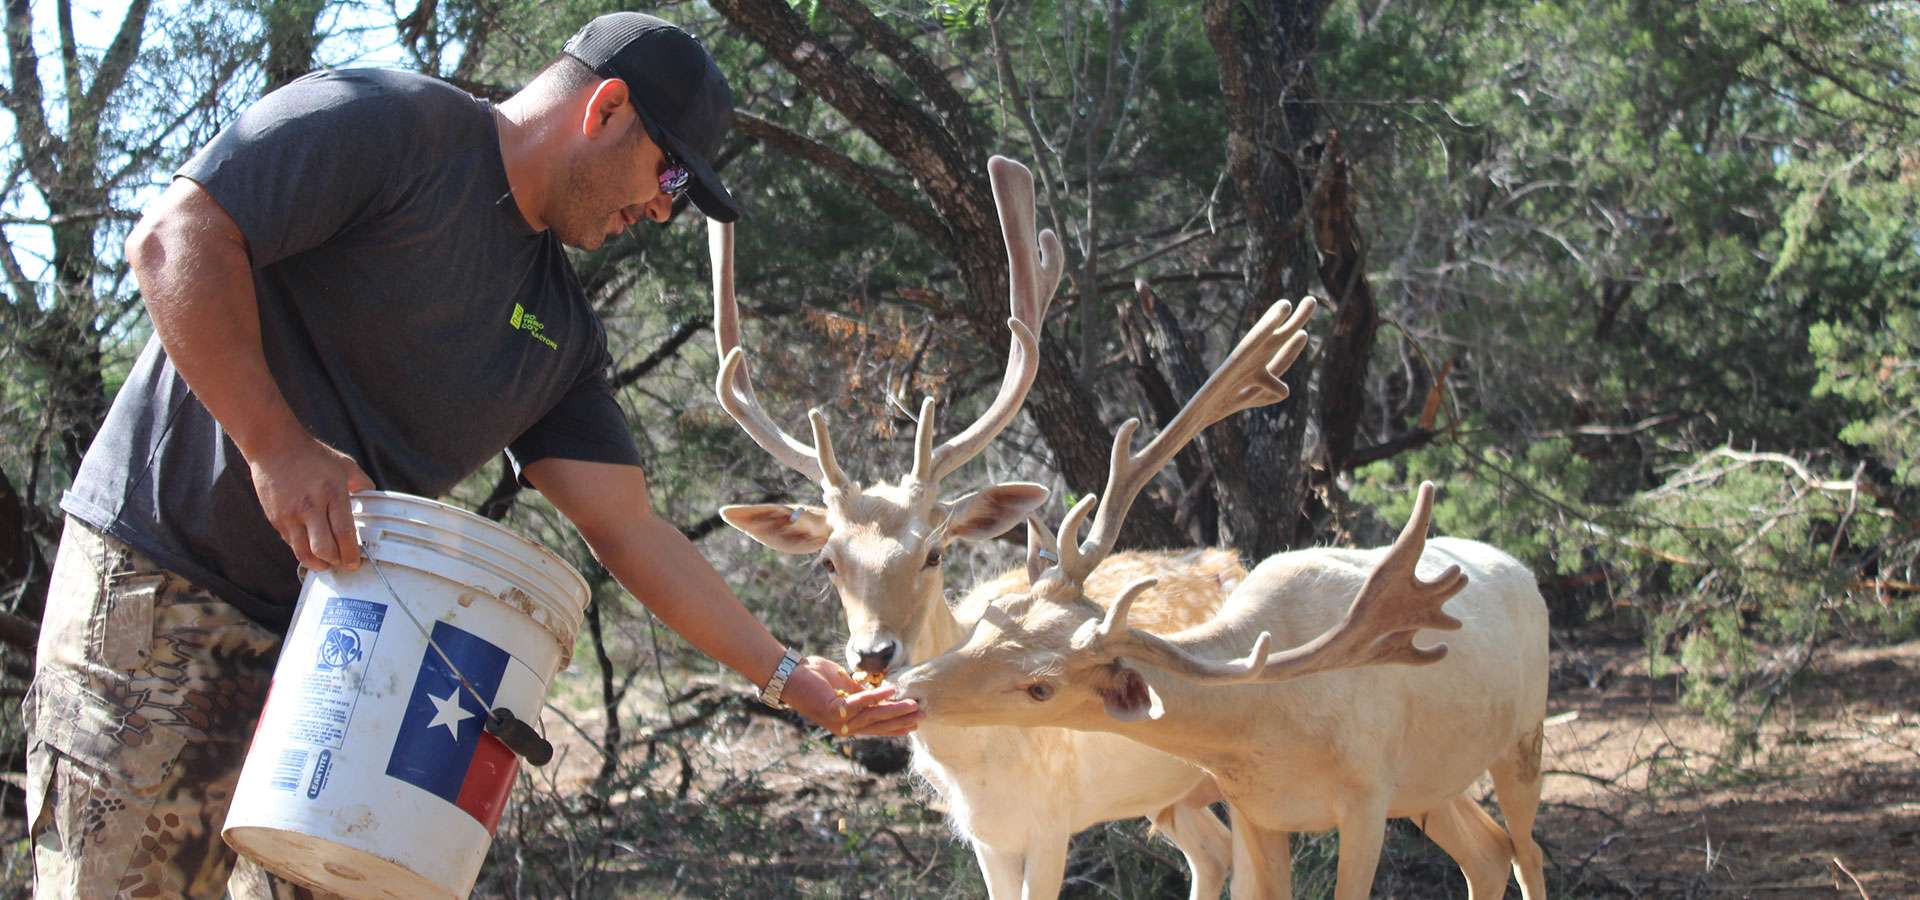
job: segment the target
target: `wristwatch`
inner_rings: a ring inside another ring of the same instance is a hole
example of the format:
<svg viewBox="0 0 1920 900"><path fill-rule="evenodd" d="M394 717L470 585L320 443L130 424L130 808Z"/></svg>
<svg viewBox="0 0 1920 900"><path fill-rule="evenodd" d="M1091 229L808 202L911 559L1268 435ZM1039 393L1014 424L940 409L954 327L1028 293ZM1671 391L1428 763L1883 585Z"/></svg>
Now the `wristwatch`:
<svg viewBox="0 0 1920 900"><path fill-rule="evenodd" d="M783 709L788 708L781 697L789 677L802 660L800 654L792 648L787 648L783 656L766 685L760 690L759 701L774 709Z"/></svg>

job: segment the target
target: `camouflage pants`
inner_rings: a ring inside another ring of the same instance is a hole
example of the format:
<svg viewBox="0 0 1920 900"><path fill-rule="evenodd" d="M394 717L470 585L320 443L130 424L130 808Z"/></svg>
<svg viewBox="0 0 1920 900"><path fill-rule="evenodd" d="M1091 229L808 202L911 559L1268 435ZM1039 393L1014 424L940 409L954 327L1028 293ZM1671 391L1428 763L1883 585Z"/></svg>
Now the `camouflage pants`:
<svg viewBox="0 0 1920 900"><path fill-rule="evenodd" d="M312 896L242 861L219 837L255 722L265 699L281 639L222 600L84 525L69 518L57 557L37 652L36 675L24 707L29 739L27 816L33 841L37 897L217 897L254 898Z"/></svg>

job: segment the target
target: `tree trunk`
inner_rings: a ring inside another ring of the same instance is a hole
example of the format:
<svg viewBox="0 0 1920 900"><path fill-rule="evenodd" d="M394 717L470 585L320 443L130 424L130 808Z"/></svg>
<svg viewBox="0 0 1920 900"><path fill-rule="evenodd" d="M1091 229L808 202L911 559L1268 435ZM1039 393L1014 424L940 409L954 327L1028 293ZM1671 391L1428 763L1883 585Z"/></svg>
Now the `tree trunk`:
<svg viewBox="0 0 1920 900"><path fill-rule="evenodd" d="M1349 467L1364 409L1366 377L1378 322L1376 302L1366 275L1364 243L1353 217L1347 163L1335 134L1329 134L1318 163L1327 170L1327 190L1313 208L1320 279L1335 308L1335 316L1322 350L1320 423L1322 456L1315 467L1317 480L1324 484Z"/></svg>
<svg viewBox="0 0 1920 900"><path fill-rule="evenodd" d="M321 36L317 30L317 20L326 5L325 0L268 0L260 11L266 29L265 92L270 92L309 72L312 67L313 56Z"/></svg>
<svg viewBox="0 0 1920 900"><path fill-rule="evenodd" d="M1143 282L1136 284L1138 304L1123 307L1118 320L1135 376L1152 410L1155 428L1164 428L1204 383L1210 372L1199 359L1185 331L1168 305L1159 302L1149 287ZM1219 505L1214 493L1209 434L1204 432L1173 459L1186 491L1175 520L1191 544L1211 547L1219 543Z"/></svg>
<svg viewBox="0 0 1920 900"><path fill-rule="evenodd" d="M0 588L15 598L9 609L23 614L28 624L38 621L50 580L50 567L34 535L33 520L38 514L29 497L21 496L4 472L0 470ZM24 633L13 627L0 627L0 641L23 646L30 655L33 648L32 635L28 633L24 644L14 638Z"/></svg>
<svg viewBox="0 0 1920 900"><path fill-rule="evenodd" d="M1320 0L1245 2L1206 0L1202 15L1220 66L1222 92L1228 120L1227 165L1248 218L1250 238L1243 261L1247 290L1241 325L1248 326L1274 301L1305 294L1312 263L1310 248L1299 238L1312 178L1300 167L1298 152L1316 128L1310 70L1317 29L1326 4ZM1225 537L1246 558L1254 561L1296 545L1311 536L1304 454L1314 358L1304 357L1287 378L1294 395L1280 404L1248 411L1215 427L1216 489Z"/></svg>

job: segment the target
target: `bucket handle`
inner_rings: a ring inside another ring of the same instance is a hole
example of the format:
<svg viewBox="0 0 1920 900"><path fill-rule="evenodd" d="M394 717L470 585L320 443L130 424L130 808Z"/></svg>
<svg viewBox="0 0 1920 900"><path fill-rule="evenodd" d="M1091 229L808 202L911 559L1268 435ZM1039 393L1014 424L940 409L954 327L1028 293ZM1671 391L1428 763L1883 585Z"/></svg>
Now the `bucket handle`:
<svg viewBox="0 0 1920 900"><path fill-rule="evenodd" d="M541 767L551 760L554 751L552 745L535 731L528 723L519 719L504 705L491 711L484 725L484 729L495 736L511 750L535 767Z"/></svg>
<svg viewBox="0 0 1920 900"><path fill-rule="evenodd" d="M484 731L494 735L503 745L535 767L541 767L551 760L554 751L552 745L533 729L529 723L518 718L505 706L491 708L483 726ZM387 579L369 544L361 542L362 557L369 563L398 607L404 612L434 651L467 691L484 710L490 706L432 637L430 633L406 605Z"/></svg>

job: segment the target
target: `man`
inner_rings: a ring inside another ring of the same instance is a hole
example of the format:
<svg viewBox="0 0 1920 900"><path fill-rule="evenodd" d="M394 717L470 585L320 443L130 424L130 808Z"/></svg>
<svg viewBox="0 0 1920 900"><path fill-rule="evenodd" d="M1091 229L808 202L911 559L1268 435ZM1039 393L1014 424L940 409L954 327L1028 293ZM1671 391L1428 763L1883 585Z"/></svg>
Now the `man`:
<svg viewBox="0 0 1920 900"><path fill-rule="evenodd" d="M796 655L770 636L680 532L653 514L637 452L606 379L612 357L561 246L592 249L644 218L664 222L682 192L712 218L733 221L736 205L709 164L731 119L731 92L708 53L681 29L649 15L617 13L589 22L531 85L496 107L425 76L379 71L316 72L259 101L187 164L130 235L126 251L155 327L62 505L68 514L29 699L29 817L40 896L218 896L235 861L218 834L299 588L295 570L360 564L347 493L368 487L437 496L506 448L520 476L567 516L615 578L690 642L813 721L846 733L901 734L915 726L920 713L886 689L863 692L834 662Z"/></svg>

